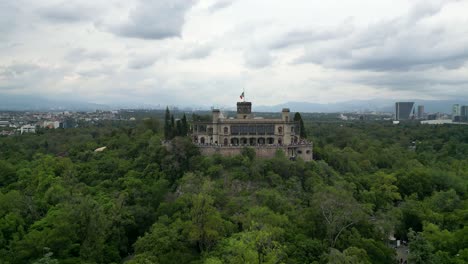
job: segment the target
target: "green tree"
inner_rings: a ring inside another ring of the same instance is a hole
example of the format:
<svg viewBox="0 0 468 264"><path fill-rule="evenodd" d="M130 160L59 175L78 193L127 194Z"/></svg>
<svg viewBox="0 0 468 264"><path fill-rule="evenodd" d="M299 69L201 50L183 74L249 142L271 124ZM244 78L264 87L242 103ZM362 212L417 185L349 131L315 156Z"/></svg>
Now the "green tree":
<svg viewBox="0 0 468 264"><path fill-rule="evenodd" d="M350 247L348 248L342 252L338 250L332 248L328 256L328 263L331 264L369 264L371 263L369 258L365 250L358 248L354 247Z"/></svg>
<svg viewBox="0 0 468 264"><path fill-rule="evenodd" d="M300 135L301 138L307 138L307 134L302 117L300 113L298 112L296 112L293 119L294 121L299 123Z"/></svg>
<svg viewBox="0 0 468 264"><path fill-rule="evenodd" d="M337 189L333 187L326 187L314 194L313 201L324 220L327 231L329 242L331 247L334 247L339 237L343 231L364 219L365 213L362 207L350 194L343 190Z"/></svg>
<svg viewBox="0 0 468 264"><path fill-rule="evenodd" d="M409 242L409 252L408 259L409 263L422 264L429 264L434 263L434 257L432 253L434 249L432 245L427 241L421 233L417 233L410 229L408 234Z"/></svg>
<svg viewBox="0 0 468 264"><path fill-rule="evenodd" d="M187 119L185 113L184 113L182 118L181 120L182 124L181 125L182 129L181 132L181 136L187 136L189 131L189 126L187 122Z"/></svg>
<svg viewBox="0 0 468 264"><path fill-rule="evenodd" d="M206 259L204 263L227 263L231 264L240 263L257 263L261 264L266 263L270 264L277 263L284 263L286 256L284 252L284 248L279 241L275 240L270 232L263 230L258 231L246 231L234 234L234 235L221 241L216 248Z"/></svg>
<svg viewBox="0 0 468 264"><path fill-rule="evenodd" d="M16 182L17 178L15 167L10 163L6 161L2 160L0 160L0 187L9 185L10 184Z"/></svg>
<svg viewBox="0 0 468 264"><path fill-rule="evenodd" d="M212 248L218 240L219 240L227 233L226 222L221 217L218 211L213 206L213 199L208 195L199 193L193 196L192 197L190 215L191 220L189 226L189 239L196 243L200 251L203 252Z"/></svg>
<svg viewBox="0 0 468 264"><path fill-rule="evenodd" d="M171 139L172 135L171 116L170 112L168 107L166 107L166 109L164 119L164 136L166 140L167 140Z"/></svg>

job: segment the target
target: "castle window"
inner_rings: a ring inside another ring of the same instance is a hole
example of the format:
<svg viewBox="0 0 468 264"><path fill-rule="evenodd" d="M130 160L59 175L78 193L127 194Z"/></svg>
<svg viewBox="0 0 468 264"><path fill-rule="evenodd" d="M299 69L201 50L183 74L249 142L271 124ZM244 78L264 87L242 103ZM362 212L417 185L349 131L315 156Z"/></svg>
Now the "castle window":
<svg viewBox="0 0 468 264"><path fill-rule="evenodd" d="M307 150L306 153L309 154L312 152L309 150Z"/></svg>
<svg viewBox="0 0 468 264"><path fill-rule="evenodd" d="M224 145L227 146L228 144L228 139L226 138L224 138Z"/></svg>
<svg viewBox="0 0 468 264"><path fill-rule="evenodd" d="M224 127L224 134L228 134L229 130L228 127Z"/></svg>
<svg viewBox="0 0 468 264"><path fill-rule="evenodd" d="M302 154L302 151L300 150L297 151L298 154Z"/></svg>
<svg viewBox="0 0 468 264"><path fill-rule="evenodd" d="M282 134L283 130L283 128L282 127L278 127L278 133L281 134Z"/></svg>
<svg viewBox="0 0 468 264"><path fill-rule="evenodd" d="M203 137L200 138L200 143L203 144L205 144L205 138Z"/></svg>

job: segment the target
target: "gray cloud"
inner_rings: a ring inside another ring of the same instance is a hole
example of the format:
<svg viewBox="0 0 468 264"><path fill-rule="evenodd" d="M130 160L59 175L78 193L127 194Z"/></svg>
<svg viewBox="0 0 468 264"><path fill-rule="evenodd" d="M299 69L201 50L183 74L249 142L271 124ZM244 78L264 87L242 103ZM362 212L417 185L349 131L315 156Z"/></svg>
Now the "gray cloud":
<svg viewBox="0 0 468 264"><path fill-rule="evenodd" d="M20 6L21 2L19 1L0 1L0 40L5 39L12 33L14 32L19 23L19 18L21 14Z"/></svg>
<svg viewBox="0 0 468 264"><path fill-rule="evenodd" d="M444 5L450 2L455 2L459 0L438 0L428 1L420 0L414 2L407 16L408 21L417 21L423 19L423 18L432 16L438 13L442 9Z"/></svg>
<svg viewBox="0 0 468 264"><path fill-rule="evenodd" d="M400 91L408 90L424 92L433 89L438 89L442 86L451 86L460 88L468 87L468 76L464 76L460 74L453 74L452 72L448 71L438 75L434 74L429 74L425 71L407 71L409 72L380 73L377 75L368 75L354 79L355 81L364 84L374 87L389 88L393 90L402 90ZM428 73L434 73L433 71Z"/></svg>
<svg viewBox="0 0 468 264"><path fill-rule="evenodd" d="M352 33L352 26L349 22L340 26L336 29L326 30L321 30L321 31L313 29L296 30L290 31L282 35L275 40L270 43L269 46L272 49L281 49L296 45L302 45L319 41L324 41L342 38Z"/></svg>
<svg viewBox="0 0 468 264"><path fill-rule="evenodd" d="M94 78L99 77L108 76L114 73L117 66L113 65L100 65L102 66L90 69L78 71L78 73L81 77L88 78Z"/></svg>
<svg viewBox="0 0 468 264"><path fill-rule="evenodd" d="M244 52L245 65L251 68L263 68L269 66L273 63L273 58L266 49L257 49L253 48L255 49L250 49Z"/></svg>
<svg viewBox="0 0 468 264"><path fill-rule="evenodd" d="M361 70L380 71L402 71L435 67L455 68L461 66L468 58L468 29L462 35L451 28L446 27L421 25L420 20L437 14L441 9L443 5L425 5L421 2L405 16L396 19L379 22L364 29L355 31L349 36L344 36L337 39L330 39L321 45L310 46L306 50L305 54L297 59L295 63L314 63L323 65L327 67Z"/></svg>
<svg viewBox="0 0 468 264"><path fill-rule="evenodd" d="M128 63L128 67L131 69L135 70L139 70L144 69L150 67L155 63L157 58L153 56L138 56L140 57L132 58Z"/></svg>
<svg viewBox="0 0 468 264"><path fill-rule="evenodd" d="M13 78L17 77L39 70L40 68L38 65L26 63L17 63L19 64L15 64L7 66L0 66L0 76L4 77L5 78Z"/></svg>
<svg viewBox="0 0 468 264"><path fill-rule="evenodd" d="M38 13L45 19L55 23L73 23L92 19L96 15L97 11L95 8L90 5L86 5L81 2L69 1L64 1L57 4L45 7L38 9Z"/></svg>
<svg viewBox="0 0 468 264"><path fill-rule="evenodd" d="M53 83L54 84L61 80L66 73L68 69L30 63L25 63L19 62L4 66L0 66L0 85L1 89L10 89L28 91L34 91L38 89L45 89L45 87L51 88Z"/></svg>
<svg viewBox="0 0 468 264"><path fill-rule="evenodd" d="M65 59L70 62L74 62L74 63L83 61L87 60L100 61L107 58L111 56L111 53L110 53L106 51L98 50L100 51L92 51L82 48L75 48L70 51L66 54Z"/></svg>
<svg viewBox="0 0 468 264"><path fill-rule="evenodd" d="M214 47L206 44L204 45L196 45L183 51L183 53L178 57L183 60L194 59L201 59L209 57L213 51Z"/></svg>
<svg viewBox="0 0 468 264"><path fill-rule="evenodd" d="M214 3L208 8L209 12L216 12L222 9L223 9L227 8L233 4L236 0L218 0Z"/></svg>
<svg viewBox="0 0 468 264"><path fill-rule="evenodd" d="M138 6L130 13L128 21L123 24L111 27L112 32L120 36L132 38L149 39L162 39L174 37L180 37L185 20L185 14L196 2L196 0L160 0L156 1L148 0L140 0Z"/></svg>

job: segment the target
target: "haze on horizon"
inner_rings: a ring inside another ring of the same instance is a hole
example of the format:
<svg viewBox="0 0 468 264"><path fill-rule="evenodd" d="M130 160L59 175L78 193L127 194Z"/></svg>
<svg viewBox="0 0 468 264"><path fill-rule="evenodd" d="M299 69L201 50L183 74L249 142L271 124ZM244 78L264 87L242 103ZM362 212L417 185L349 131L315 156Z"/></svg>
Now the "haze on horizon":
<svg viewBox="0 0 468 264"><path fill-rule="evenodd" d="M124 0L40 0L0 1L0 94L39 95L55 98L71 98L98 103L129 103L195 105L233 105L244 88L248 99L252 99L257 105L269 105L292 101L302 101L322 103L374 98L468 99L468 1L412 0L287 1L257 0Z"/></svg>

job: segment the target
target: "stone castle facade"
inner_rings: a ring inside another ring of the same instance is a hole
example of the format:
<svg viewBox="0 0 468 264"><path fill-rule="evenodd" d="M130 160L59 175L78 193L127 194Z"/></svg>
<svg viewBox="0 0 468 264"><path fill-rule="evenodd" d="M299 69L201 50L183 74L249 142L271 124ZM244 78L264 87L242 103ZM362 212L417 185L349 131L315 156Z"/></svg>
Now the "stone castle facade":
<svg viewBox="0 0 468 264"><path fill-rule="evenodd" d="M300 138L300 126L298 122L293 121L290 117L290 111L286 108L281 111L281 118L275 119L271 119L255 118L251 110L252 106L252 102L237 102L237 118L225 118L217 108L212 111L212 120L208 122L194 122L193 126L192 141L199 146L202 154L206 155L210 155L218 153L224 156L230 156L240 154L242 149L249 146L255 150L257 156L266 158L273 157L279 149L283 150L286 155L292 159L301 158L306 161L312 160L312 143Z"/></svg>

